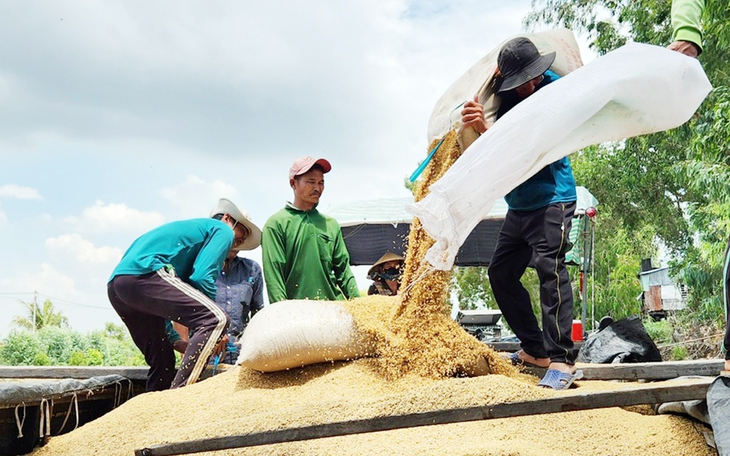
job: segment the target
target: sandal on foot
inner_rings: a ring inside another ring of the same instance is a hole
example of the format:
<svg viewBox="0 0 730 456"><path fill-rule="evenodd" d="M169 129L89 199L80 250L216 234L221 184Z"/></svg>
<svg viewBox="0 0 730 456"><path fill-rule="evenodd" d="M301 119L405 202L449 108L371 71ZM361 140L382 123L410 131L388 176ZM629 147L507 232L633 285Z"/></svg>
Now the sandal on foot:
<svg viewBox="0 0 730 456"><path fill-rule="evenodd" d="M538 386L560 390L567 389L572 385L574 381L583 377L583 373L582 370L578 370L573 374L567 373L554 369L548 369L544 377L538 384Z"/></svg>
<svg viewBox="0 0 730 456"><path fill-rule="evenodd" d="M510 355L510 360L513 366L526 367L541 369L547 369L547 367L543 367L525 360L519 357L518 355L520 351L516 351Z"/></svg>

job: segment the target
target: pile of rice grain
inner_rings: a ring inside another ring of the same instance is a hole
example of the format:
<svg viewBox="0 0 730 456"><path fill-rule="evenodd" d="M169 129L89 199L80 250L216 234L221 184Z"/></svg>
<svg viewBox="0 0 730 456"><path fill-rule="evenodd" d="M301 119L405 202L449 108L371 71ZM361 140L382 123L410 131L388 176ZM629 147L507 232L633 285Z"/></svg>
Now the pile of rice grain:
<svg viewBox="0 0 730 456"><path fill-rule="evenodd" d="M89 455L128 456L140 448L160 444L336 422L499 403L535 400L571 393L536 388L537 378L525 375L473 337L448 317L447 296L449 273L431 271L422 260L432 242L415 219L410 232L402 297L364 297L344 304L353 315L360 331L373 341L376 357L343 363L323 364L266 375L241 366L185 388L140 395L104 416L68 434L51 438L47 445L34 451L33 456ZM714 455L702 436L707 428L684 418L666 415L656 416L644 407L640 413L613 408L403 429L199 454L220 455L270 455L293 454L322 455L402 454L443 455L513 455L536 456L570 454L574 456L621 455L663 456L667 454ZM415 195L418 201L426 195L429 185L437 180L461 153L452 131L427 169ZM620 390L625 385L606 382L592 382L597 390ZM487 373L494 375L462 377Z"/></svg>
<svg viewBox="0 0 730 456"><path fill-rule="evenodd" d="M536 379L528 383L499 375L439 379L411 374L387 381L375 371L372 358L345 363L323 364L281 372L264 374L238 367L188 387L137 396L113 411L68 434L51 438L48 444L34 452L34 456L82 455L129 456L136 449L159 444L342 421L516 401L535 400L573 392L554 392L535 387ZM704 427L684 418L666 415L649 416L614 408L414 428L206 453L213 455L270 455L293 454L322 455L402 454L443 455L535 455L568 454L580 456L641 454L647 456L674 454L711 455L702 435ZM610 382L602 382L604 391L612 387Z"/></svg>
<svg viewBox="0 0 730 456"><path fill-rule="evenodd" d="M492 350L465 331L449 317L448 291L451 273L446 271L436 271L424 261L426 253L434 242L422 227L419 220L415 219L411 225L405 259L403 281L400 294L401 301L389 322L390 343L380 346L382 372L389 378L410 373L427 376L442 377L462 375L500 374L519 377L519 372ZM444 141L424 172L414 191L415 200L419 201L428 195L430 185L440 179L462 153L454 129L445 136ZM357 314L355 320L359 325L359 318ZM435 140L431 148L437 146Z"/></svg>

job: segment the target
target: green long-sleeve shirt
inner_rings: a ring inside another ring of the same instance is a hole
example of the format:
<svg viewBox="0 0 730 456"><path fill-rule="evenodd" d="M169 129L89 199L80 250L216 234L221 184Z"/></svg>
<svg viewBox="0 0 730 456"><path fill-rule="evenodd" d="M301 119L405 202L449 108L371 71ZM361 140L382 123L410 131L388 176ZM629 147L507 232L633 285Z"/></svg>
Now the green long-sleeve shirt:
<svg viewBox="0 0 730 456"><path fill-rule="evenodd" d="M702 51L702 37L701 18L705 5L705 0L673 0L671 10L671 19L673 30L673 41L688 41L696 44Z"/></svg>
<svg viewBox="0 0 730 456"><path fill-rule="evenodd" d="M110 277L110 281L120 275L140 275L156 271L168 265L173 267L177 276L214 300L216 293L215 281L219 274L225 257L232 245L234 237L233 229L219 220L200 218L168 223L152 230L138 238L128 249Z"/></svg>
<svg viewBox="0 0 730 456"><path fill-rule="evenodd" d="M333 219L318 212L316 208L309 211L303 211L288 203L285 208L271 216L267 221L262 231L262 258L265 282L270 303L291 299L340 300L359 296L357 284L349 265L349 255L338 223Z"/></svg>

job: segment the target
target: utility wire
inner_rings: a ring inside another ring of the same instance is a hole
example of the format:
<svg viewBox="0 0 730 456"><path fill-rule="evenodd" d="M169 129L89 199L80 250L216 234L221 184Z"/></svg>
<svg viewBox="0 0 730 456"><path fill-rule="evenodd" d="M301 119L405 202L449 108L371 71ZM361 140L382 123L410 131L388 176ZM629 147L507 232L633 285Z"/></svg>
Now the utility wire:
<svg viewBox="0 0 730 456"><path fill-rule="evenodd" d="M50 299L54 304L59 303L59 305L69 305L81 307L98 309L103 310L109 310L113 309L109 306L100 306L80 303L64 299L51 296L39 291L38 290L37 295L42 297ZM0 297L3 297L7 299L17 299L17 297L12 297L12 295L16 296L21 295L33 295L37 292L19 292L15 293L5 292L0 292Z"/></svg>

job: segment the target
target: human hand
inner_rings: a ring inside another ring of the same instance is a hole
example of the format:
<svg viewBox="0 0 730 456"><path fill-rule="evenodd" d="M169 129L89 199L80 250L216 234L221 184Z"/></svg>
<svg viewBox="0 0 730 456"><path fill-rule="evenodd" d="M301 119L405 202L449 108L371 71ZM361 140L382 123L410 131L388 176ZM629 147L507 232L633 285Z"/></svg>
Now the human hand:
<svg viewBox="0 0 730 456"><path fill-rule="evenodd" d="M699 49L697 45L691 42L687 41L675 41L668 46L668 49L676 51L688 56L695 58L697 58L699 54Z"/></svg>
<svg viewBox="0 0 730 456"><path fill-rule="evenodd" d="M484 108L478 99L478 95L475 95L473 100L470 100L465 103L461 112L463 128L471 127L480 134L483 134L488 128L484 115Z"/></svg>
<svg viewBox="0 0 730 456"><path fill-rule="evenodd" d="M187 348L188 344L188 342L184 340L179 340L173 343L173 349L178 352L182 354L184 354Z"/></svg>
<svg viewBox="0 0 730 456"><path fill-rule="evenodd" d="M216 346L212 355L214 357L225 353L226 347L226 345L228 341L228 336L224 335L221 340L220 340Z"/></svg>

